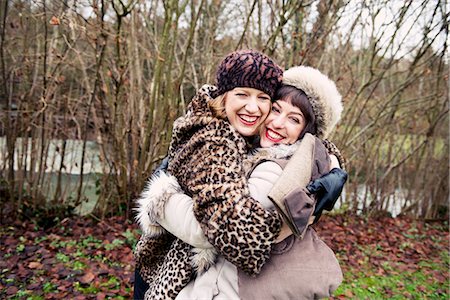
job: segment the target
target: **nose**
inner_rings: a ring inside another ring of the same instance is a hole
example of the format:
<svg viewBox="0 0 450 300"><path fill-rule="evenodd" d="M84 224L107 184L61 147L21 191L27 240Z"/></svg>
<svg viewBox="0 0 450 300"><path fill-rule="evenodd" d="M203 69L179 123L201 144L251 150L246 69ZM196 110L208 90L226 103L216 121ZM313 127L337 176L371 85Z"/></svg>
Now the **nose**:
<svg viewBox="0 0 450 300"><path fill-rule="evenodd" d="M253 114L258 112L259 110L258 101L257 97L253 96L252 95L246 104L245 108L247 111L248 112Z"/></svg>
<svg viewBox="0 0 450 300"><path fill-rule="evenodd" d="M276 116L276 117L272 119L272 126L275 128L280 129L278 128L283 128L283 127L285 123L284 116L280 115Z"/></svg>

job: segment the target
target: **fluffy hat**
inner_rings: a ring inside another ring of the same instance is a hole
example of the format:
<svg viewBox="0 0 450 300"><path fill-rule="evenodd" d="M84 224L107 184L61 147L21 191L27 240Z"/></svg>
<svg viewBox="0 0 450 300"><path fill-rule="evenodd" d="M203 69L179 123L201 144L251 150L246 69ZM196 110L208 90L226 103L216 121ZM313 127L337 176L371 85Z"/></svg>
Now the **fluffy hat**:
<svg viewBox="0 0 450 300"><path fill-rule="evenodd" d="M216 75L216 84L218 89L213 97L216 97L237 87L248 87L257 89L263 91L273 99L275 92L281 84L283 74L283 70L270 58L261 52L253 50L241 50L230 53L226 56L219 65Z"/></svg>
<svg viewBox="0 0 450 300"><path fill-rule="evenodd" d="M304 66L297 66L286 70L283 75L283 84L293 86L304 91L310 101L316 119L317 127L317 136L321 138L327 138L330 133L340 119L343 109L342 98L336 87L335 83L315 68Z"/></svg>

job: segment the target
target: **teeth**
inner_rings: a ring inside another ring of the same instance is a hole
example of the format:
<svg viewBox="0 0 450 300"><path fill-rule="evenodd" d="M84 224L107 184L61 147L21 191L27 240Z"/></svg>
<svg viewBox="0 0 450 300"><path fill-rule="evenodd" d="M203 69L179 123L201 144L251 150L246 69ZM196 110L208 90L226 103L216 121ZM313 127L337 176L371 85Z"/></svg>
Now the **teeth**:
<svg viewBox="0 0 450 300"><path fill-rule="evenodd" d="M283 136L269 129L267 129L267 133L270 138L276 140L285 138Z"/></svg>
<svg viewBox="0 0 450 300"><path fill-rule="evenodd" d="M241 118L245 121L250 123L253 122L254 122L259 118L256 116L240 115Z"/></svg>

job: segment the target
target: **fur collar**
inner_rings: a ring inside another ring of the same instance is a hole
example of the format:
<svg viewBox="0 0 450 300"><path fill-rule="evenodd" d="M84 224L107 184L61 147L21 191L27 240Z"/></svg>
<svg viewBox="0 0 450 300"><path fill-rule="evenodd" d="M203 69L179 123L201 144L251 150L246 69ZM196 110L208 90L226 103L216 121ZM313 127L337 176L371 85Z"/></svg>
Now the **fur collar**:
<svg viewBox="0 0 450 300"><path fill-rule="evenodd" d="M256 148L252 150L244 161L244 168L246 172L247 176L251 174L248 173L251 172L254 166L260 161L266 160L283 159L289 159L294 153L298 147L301 141L297 141L296 143L289 145L281 144L277 145L267 148Z"/></svg>

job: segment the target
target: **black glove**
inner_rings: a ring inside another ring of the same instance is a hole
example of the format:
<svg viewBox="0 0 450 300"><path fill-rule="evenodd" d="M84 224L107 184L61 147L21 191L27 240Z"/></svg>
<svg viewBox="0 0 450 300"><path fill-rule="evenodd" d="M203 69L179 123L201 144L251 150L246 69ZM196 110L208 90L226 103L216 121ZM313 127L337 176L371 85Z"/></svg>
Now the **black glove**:
<svg viewBox="0 0 450 300"><path fill-rule="evenodd" d="M166 171L168 167L169 159L167 155L162 161L160 165L155 169L153 174L155 175L161 171Z"/></svg>
<svg viewBox="0 0 450 300"><path fill-rule="evenodd" d="M318 221L321 215L323 210L331 211L335 204L341 193L348 176L347 172L339 168L333 168L330 172L315 180L309 183L307 187L306 187L311 194L316 194L317 201L313 215L316 216L314 223Z"/></svg>

